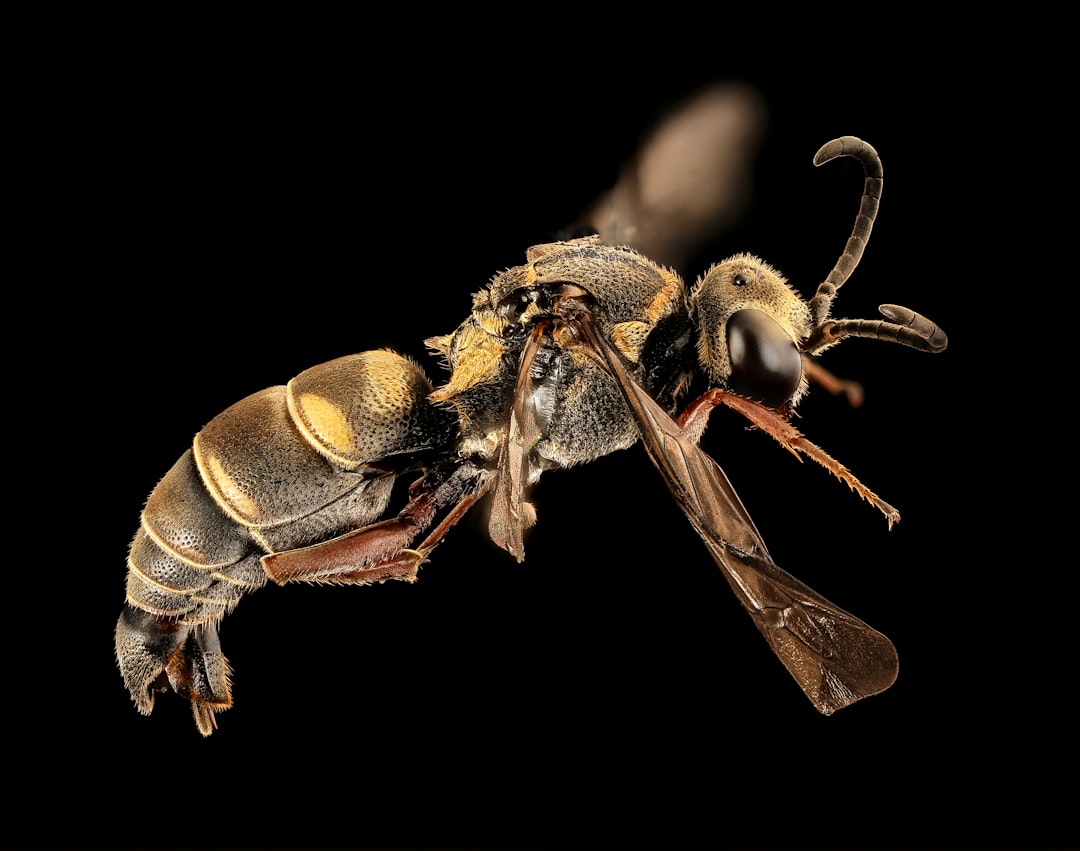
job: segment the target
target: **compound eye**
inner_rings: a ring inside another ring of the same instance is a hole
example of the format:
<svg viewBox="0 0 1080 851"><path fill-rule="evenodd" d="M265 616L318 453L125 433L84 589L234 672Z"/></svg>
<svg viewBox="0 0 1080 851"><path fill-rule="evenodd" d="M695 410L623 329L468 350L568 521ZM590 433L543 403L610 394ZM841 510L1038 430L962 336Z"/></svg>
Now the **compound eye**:
<svg viewBox="0 0 1080 851"><path fill-rule="evenodd" d="M732 368L729 384L733 391L771 407L778 407L787 403L797 391L802 378L802 356L794 341L783 328L764 312L754 309L744 309L733 313L727 324L728 350Z"/></svg>

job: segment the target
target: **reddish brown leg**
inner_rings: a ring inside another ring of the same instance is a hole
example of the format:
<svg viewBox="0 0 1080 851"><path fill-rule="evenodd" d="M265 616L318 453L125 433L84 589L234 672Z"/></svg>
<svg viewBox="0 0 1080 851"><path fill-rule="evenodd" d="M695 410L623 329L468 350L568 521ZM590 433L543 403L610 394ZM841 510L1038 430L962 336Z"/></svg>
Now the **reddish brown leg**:
<svg viewBox="0 0 1080 851"><path fill-rule="evenodd" d="M178 647L166 663L163 674L174 692L190 700L196 725L203 736L209 736L217 729L216 713L232 707L230 678L231 670L221 650L216 624L201 624L193 627L185 642Z"/></svg>
<svg viewBox="0 0 1080 851"><path fill-rule="evenodd" d="M409 560L397 560L398 553L409 545L426 523L408 519L394 518L373 524L338 537L306 547L270 554L262 557L263 568L269 577L278 584L296 581L311 581L341 584L365 584L393 579L415 580L416 565L410 565Z"/></svg>
<svg viewBox="0 0 1080 851"><path fill-rule="evenodd" d="M861 497L875 506L885 514L890 528L901 519L898 510L886 502L864 485L844 466L802 435L782 414L757 402L720 389L713 389L690 403L680 415L677 421L695 442L699 440L712 410L719 404L723 404L739 412L758 428L769 434L798 458L800 452L815 461L844 482Z"/></svg>
<svg viewBox="0 0 1080 851"><path fill-rule="evenodd" d="M804 374L809 381L817 384L833 395L845 395L851 407L860 407L864 399L864 393L862 385L856 381L842 379L827 370L811 357L803 355Z"/></svg>
<svg viewBox="0 0 1080 851"><path fill-rule="evenodd" d="M265 555L261 560L266 574L278 585L293 581L310 581L337 584L369 584L394 579L413 582L420 566L446 533L491 487L486 479L474 490L464 493L460 482L451 479L429 490L421 486L408 504L397 517L375 523L326 541L306 547ZM451 502L454 506L436 529L415 549L409 548L416 537L429 526L438 511Z"/></svg>

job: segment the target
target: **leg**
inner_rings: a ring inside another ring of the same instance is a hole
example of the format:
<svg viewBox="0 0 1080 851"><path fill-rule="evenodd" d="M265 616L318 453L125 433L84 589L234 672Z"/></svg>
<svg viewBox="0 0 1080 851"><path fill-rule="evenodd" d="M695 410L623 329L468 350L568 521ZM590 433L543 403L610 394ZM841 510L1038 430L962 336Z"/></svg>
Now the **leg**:
<svg viewBox="0 0 1080 851"><path fill-rule="evenodd" d="M712 409L721 403L742 414L761 430L769 434L797 457L802 453L818 463L845 483L861 497L875 506L886 516L890 530L900 519L899 512L864 485L845 467L803 436L782 414L759 403L720 389L713 389L690 403L680 415L677 421L695 441L699 440Z"/></svg>
<svg viewBox="0 0 1080 851"><path fill-rule="evenodd" d="M494 478L484 475L474 475L459 468L447 479L437 484L424 478L414 484L409 503L396 517L374 523L338 537L306 547L262 556L263 569L271 579L279 584L295 581L312 581L339 584L368 584L394 579L413 582L420 566L446 533L491 488ZM453 506L441 522L416 549L410 547L415 538L432 523L436 514L448 505Z"/></svg>
<svg viewBox="0 0 1080 851"><path fill-rule="evenodd" d="M196 724L204 736L210 735L216 727L214 714L232 705L229 664L221 651L216 623L187 624L165 619L125 604L117 624L115 636L117 658L126 684L140 712L147 716L153 710L155 693L172 690L191 701Z"/></svg>
<svg viewBox="0 0 1080 851"><path fill-rule="evenodd" d="M809 381L817 384L833 395L845 395L851 407L860 407L864 399L864 393L862 385L856 381L842 379L827 370L811 357L804 355L803 360L804 374Z"/></svg>

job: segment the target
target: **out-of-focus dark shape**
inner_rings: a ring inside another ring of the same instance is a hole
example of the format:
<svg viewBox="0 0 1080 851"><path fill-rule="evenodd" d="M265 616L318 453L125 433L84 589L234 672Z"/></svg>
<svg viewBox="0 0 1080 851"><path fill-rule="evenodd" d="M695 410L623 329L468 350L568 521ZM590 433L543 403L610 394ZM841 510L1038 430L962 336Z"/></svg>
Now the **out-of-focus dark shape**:
<svg viewBox="0 0 1080 851"><path fill-rule="evenodd" d="M646 256L664 265L680 269L689 253L739 219L751 195L753 166L765 134L768 113L762 96L749 85L719 82L698 92L663 119L624 168L614 188L596 201L580 222L581 229L594 229L606 244L630 244Z"/></svg>

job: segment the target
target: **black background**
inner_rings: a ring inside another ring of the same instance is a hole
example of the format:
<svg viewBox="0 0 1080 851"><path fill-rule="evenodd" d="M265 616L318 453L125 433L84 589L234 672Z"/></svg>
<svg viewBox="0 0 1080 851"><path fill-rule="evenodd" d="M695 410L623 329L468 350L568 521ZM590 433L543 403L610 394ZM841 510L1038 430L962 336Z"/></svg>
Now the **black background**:
<svg viewBox="0 0 1080 851"><path fill-rule="evenodd" d="M1007 487L986 476L986 400L977 384L989 340L971 304L982 296L966 253L991 250L982 236L961 247L966 216L978 214L968 164L988 140L981 111L995 96L985 68L934 78L880 66L854 45L825 58L771 63L734 46L688 57L653 43L647 27L632 39L567 43L565 32L434 52L405 37L374 59L382 35L327 23L291 31L204 30L181 39L151 27L138 42L108 38L53 80L46 228L69 236L42 259L31 287L73 277L50 375L69 381L71 405L37 415L59 427L48 481L66 483L71 521L49 526L19 592L36 614L12 639L17 666L8 684L9 736L18 749L13 845L560 848L642 841L657 847L870 847L1045 846L1077 839L1065 812L1069 789L1046 766L1075 761L1076 745L1053 674L1063 654L1040 575L1047 556L1025 556ZM455 530L412 586L267 588L245 599L220 632L235 673L235 704L209 740L199 737L185 702L164 695L150 719L136 714L112 660L112 630L123 599L124 559L144 498L204 423L233 401L329 358L384 345L412 355L441 377L422 340L453 329L468 313L471 293L557 231L612 181L645 132L682 98L715 80L752 84L770 110L751 208L685 274L739 250L761 254L808 294L830 269L851 226L861 185L857 169L810 164L822 142L847 133L872 141L886 164L882 211L862 264L837 301L838 314L871 317L878 302L899 301L933 317L950 335L950 350L936 357L870 341L845 343L825 363L868 387L860 410L818 391L801 408L801 428L903 512L896 530L837 482L721 412L702 443L727 471L780 565L893 638L902 662L894 688L827 719L816 714L761 640L639 447L545 479L534 493L540 519L519 566L486 540L481 510Z"/></svg>

